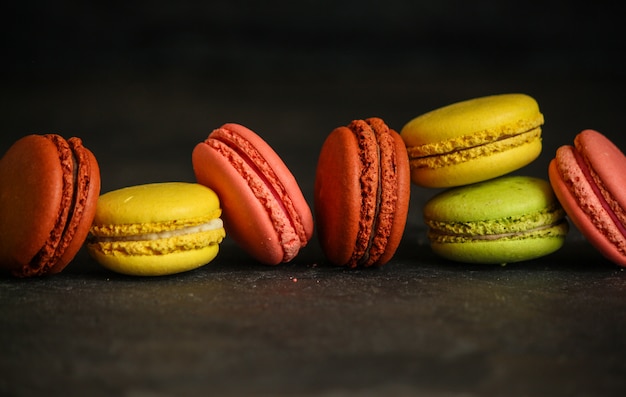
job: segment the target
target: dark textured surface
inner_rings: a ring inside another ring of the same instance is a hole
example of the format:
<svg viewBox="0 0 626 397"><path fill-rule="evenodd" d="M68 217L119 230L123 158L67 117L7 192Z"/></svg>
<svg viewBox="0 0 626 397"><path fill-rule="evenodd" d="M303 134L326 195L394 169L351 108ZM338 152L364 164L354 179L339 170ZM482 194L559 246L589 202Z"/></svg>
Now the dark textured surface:
<svg viewBox="0 0 626 397"><path fill-rule="evenodd" d="M126 396L245 395L621 396L626 392L626 272L603 259L573 228L562 250L535 261L504 266L473 266L446 262L433 256L426 242L420 207L436 191L413 187L409 222L396 258L383 268L351 271L327 265L315 239L292 263L270 268L254 263L227 238L216 261L193 272L162 278L129 278L105 271L82 251L64 272L51 278L19 280L0 275L0 395ZM618 12L601 3L576 7L559 2L484 2L469 8L465 2L445 1L427 3L392 0L378 7L366 2L306 2L302 10L285 1L264 2L262 7L238 1L221 4L179 2L170 6L142 2L119 5L23 3L9 5L0 95L0 151L4 152L12 142L25 134L51 132L81 137L101 163L103 192L129 185L172 180L192 181L191 151L215 126L236 121L254 129L272 145L293 171L311 205L316 158L324 138L334 128L357 118L379 116L398 131L411 117L451 102L494 93L523 92L535 96L545 117L544 150L536 161L517 173L547 178L547 165L559 145L571 143L580 129L595 128L626 149L623 126L625 75L620 61L625 38Z"/></svg>

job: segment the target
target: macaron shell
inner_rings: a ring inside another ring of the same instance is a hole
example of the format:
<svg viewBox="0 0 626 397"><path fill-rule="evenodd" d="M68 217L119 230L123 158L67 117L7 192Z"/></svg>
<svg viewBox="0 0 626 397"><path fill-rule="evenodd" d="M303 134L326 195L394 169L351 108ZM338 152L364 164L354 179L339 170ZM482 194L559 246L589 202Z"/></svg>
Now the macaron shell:
<svg viewBox="0 0 626 397"><path fill-rule="evenodd" d="M446 222L456 222L460 223L474 221L503 220L513 216L517 217L541 211L556 204L555 198L549 183L543 179L523 176L507 176L471 185L444 190L433 197L423 206L424 219Z"/></svg>
<svg viewBox="0 0 626 397"><path fill-rule="evenodd" d="M105 268L118 273L133 276L162 276L175 274L196 269L212 261L217 255L219 251L219 244L212 244L201 249L175 252L163 255L146 255L124 256L108 255L96 250L90 250L90 255Z"/></svg>
<svg viewBox="0 0 626 397"><path fill-rule="evenodd" d="M338 127L326 138L319 155L314 189L315 195L315 213L318 218L317 227L321 247L330 262L341 265L348 263L353 253L359 230L359 224L361 216L361 197L359 149L357 138L351 130L345 127Z"/></svg>
<svg viewBox="0 0 626 397"><path fill-rule="evenodd" d="M206 217L219 209L220 203L218 196L215 192L199 184L183 182L166 182L140 185L127 187L108 192L99 197L97 212L93 222L95 226L161 223L176 220L180 221Z"/></svg>
<svg viewBox="0 0 626 397"><path fill-rule="evenodd" d="M566 224L555 226L552 230L547 230L543 233L525 238L515 239L506 239L490 241L469 241L458 243L431 243L432 250L441 257L458 262L481 264L504 264L532 260L547 255L556 251L562 247L564 242L564 234L568 232Z"/></svg>
<svg viewBox="0 0 626 397"><path fill-rule="evenodd" d="M475 183L499 177L523 167L538 158L542 150L541 139L537 139L522 145L508 148L502 151L485 152L482 156L442 167L432 168L411 168L411 178L413 182L420 186L432 188L442 188L466 185Z"/></svg>
<svg viewBox="0 0 626 397"><path fill-rule="evenodd" d="M63 200L63 171L54 143L40 135L29 135L15 142L0 161L0 243L0 263L5 269L16 272L28 271L29 264L47 242L60 214Z"/></svg>
<svg viewBox="0 0 626 397"><path fill-rule="evenodd" d="M240 147L236 150L216 141L209 145L206 141L196 145L192 154L192 162L197 181L217 192L222 203L224 224L228 234L247 252L261 263L273 265L292 260L303 246L304 247L313 235L313 218L310 209L294 177L282 160L270 146L254 132L241 125L230 123L224 125L210 135L207 141L218 135L230 136L234 135L232 139L243 139L251 149L245 156L260 163L252 165L236 151L245 149ZM286 215L286 211L294 211L293 220Z"/></svg>
<svg viewBox="0 0 626 397"><path fill-rule="evenodd" d="M497 135L508 135L525 131L543 124L543 119L536 101L528 95L515 93L487 96L454 103L431 111L413 119L404 126L400 133L408 147L416 146L456 138L487 131Z"/></svg>

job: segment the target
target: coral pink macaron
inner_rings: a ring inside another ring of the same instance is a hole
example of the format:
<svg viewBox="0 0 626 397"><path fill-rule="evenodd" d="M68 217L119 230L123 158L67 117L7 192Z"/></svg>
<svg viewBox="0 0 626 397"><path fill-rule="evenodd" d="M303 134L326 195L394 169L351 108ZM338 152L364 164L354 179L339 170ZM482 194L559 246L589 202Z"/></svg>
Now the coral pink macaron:
<svg viewBox="0 0 626 397"><path fill-rule="evenodd" d="M566 145L557 149L555 157L549 165L549 178L556 195L572 222L594 247L608 259L621 266L626 266L626 158L620 149L604 135L594 130L584 130L575 137L574 146Z"/></svg>
<svg viewBox="0 0 626 397"><path fill-rule="evenodd" d="M407 218L410 193L410 170L406 148L399 134L390 128L379 118L370 118L365 120L354 120L349 125L336 128L328 136L322 146L318 160L314 190L316 222L320 244L328 260L334 265L353 267L382 266L392 258L402 238Z"/></svg>
<svg viewBox="0 0 626 397"><path fill-rule="evenodd" d="M312 237L314 225L311 211L294 176L276 152L256 133L240 124L228 123L213 131L206 140L196 145L192 154L193 168L197 181L216 192L222 205L222 217L227 235L259 262L270 265L291 261L308 242Z"/></svg>
<svg viewBox="0 0 626 397"><path fill-rule="evenodd" d="M100 188L100 176L98 164L92 152L83 146L82 141L75 137L66 140L58 134L33 135L22 137L12 145L0 160L0 268L18 277L44 276L61 272L73 259L85 241L95 214Z"/></svg>

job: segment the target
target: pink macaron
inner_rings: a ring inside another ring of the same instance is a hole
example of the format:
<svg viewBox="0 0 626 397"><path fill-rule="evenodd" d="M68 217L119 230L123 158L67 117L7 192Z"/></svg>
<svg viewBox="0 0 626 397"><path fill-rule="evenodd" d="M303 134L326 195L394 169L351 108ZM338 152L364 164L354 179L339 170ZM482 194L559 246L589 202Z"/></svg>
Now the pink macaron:
<svg viewBox="0 0 626 397"><path fill-rule="evenodd" d="M291 261L308 242L312 237L314 225L311 211L294 176L278 155L261 137L251 130L239 124L228 123L213 131L206 140L196 145L192 154L193 169L198 182L214 190L218 195L222 205L224 226L227 234L243 249L261 263L272 265Z"/></svg>
<svg viewBox="0 0 626 397"><path fill-rule="evenodd" d="M549 165L549 178L556 195L572 222L594 247L608 259L617 264L626 268L626 158L621 150L603 134L593 130L584 130L575 137L574 146L566 145L557 149L555 157Z"/></svg>

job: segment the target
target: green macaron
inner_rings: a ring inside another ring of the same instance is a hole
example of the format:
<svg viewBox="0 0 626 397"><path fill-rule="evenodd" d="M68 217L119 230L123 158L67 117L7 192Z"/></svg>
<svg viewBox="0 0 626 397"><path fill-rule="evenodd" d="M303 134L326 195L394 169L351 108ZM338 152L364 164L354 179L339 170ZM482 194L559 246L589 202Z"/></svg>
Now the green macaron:
<svg viewBox="0 0 626 397"><path fill-rule="evenodd" d="M434 252L444 258L461 262L491 264L503 264L534 259L551 253L557 250L563 245L569 227L564 212L555 196L549 183L543 179L521 176L507 176L487 181L443 191L429 200L423 208L424 220L429 229L428 237Z"/></svg>

